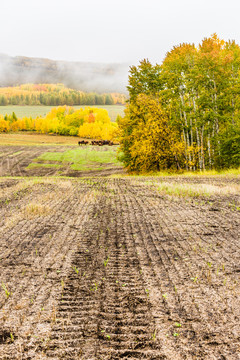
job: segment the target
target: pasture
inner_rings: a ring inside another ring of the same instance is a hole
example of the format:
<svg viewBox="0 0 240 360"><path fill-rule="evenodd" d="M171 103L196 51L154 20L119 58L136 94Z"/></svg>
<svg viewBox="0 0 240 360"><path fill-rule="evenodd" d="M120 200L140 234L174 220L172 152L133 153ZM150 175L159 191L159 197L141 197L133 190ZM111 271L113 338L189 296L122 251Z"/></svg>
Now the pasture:
<svg viewBox="0 0 240 360"><path fill-rule="evenodd" d="M51 109L55 106L25 106L13 105L9 105L7 106L0 106L0 113L1 115L12 114L12 112L15 112L16 116L20 118L25 117L30 117L35 118L39 116L45 117L47 113L51 111ZM112 122L116 121L116 119L118 115L123 116L124 112L125 106L121 105L83 105L81 106L73 106L75 110L82 108L91 107L95 107L105 109L107 110Z"/></svg>
<svg viewBox="0 0 240 360"><path fill-rule="evenodd" d="M0 359L28 359L164 359L168 360L185 359L191 360L206 359L239 359L239 302L240 298L239 275L240 175L198 176L128 176L116 159L117 147L77 147L77 143L58 143L58 137L50 136L26 135L13 145L14 137L12 133L11 144L4 144L0 138L0 223L0 275Z"/></svg>

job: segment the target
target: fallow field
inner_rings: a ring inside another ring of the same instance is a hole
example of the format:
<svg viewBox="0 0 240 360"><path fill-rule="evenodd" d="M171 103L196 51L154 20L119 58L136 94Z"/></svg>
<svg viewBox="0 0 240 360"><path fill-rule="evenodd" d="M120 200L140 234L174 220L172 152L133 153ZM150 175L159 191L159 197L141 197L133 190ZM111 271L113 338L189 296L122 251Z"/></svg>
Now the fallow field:
<svg viewBox="0 0 240 360"><path fill-rule="evenodd" d="M240 175L192 176L127 176L116 158L116 147L78 147L76 139L68 138L63 144L59 137L22 135L0 135L0 222L0 359L8 360L27 359L79 359L86 360L99 359L234 360L240 359L239 311L240 290L239 286L240 262L239 242L240 208Z"/></svg>

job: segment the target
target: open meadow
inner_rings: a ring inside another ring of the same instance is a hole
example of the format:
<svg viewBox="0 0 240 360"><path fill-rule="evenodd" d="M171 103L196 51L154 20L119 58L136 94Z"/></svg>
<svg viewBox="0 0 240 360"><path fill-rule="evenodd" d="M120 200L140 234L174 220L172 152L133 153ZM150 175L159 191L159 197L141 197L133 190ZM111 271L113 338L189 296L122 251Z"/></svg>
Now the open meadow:
<svg viewBox="0 0 240 360"><path fill-rule="evenodd" d="M9 115L15 112L16 116L20 118L26 117L30 117L35 118L39 116L45 117L47 113L49 113L54 106L46 106L42 105L28 106L13 105L9 105L7 106L0 106L0 114L4 116L7 114ZM116 121L116 119L118 115L123 116L125 107L124 105L82 105L80 106L74 106L72 107L76 110L82 108L84 109L88 107L95 107L107 110L109 115L111 119L111 121Z"/></svg>
<svg viewBox="0 0 240 360"><path fill-rule="evenodd" d="M240 337L239 333L240 313L240 289L239 285L240 265L240 175L192 176L128 176L117 159L117 146L77 146L79 138L44 135L14 134L0 134L0 215L0 359L9 360L26 359L96 359L215 360L238 360L240 355Z"/></svg>

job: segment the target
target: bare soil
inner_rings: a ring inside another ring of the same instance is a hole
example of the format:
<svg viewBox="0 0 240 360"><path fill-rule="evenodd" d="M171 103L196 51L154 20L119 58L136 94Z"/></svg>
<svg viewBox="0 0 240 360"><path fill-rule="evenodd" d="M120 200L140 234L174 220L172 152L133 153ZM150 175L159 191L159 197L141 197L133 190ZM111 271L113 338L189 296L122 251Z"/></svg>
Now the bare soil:
<svg viewBox="0 0 240 360"><path fill-rule="evenodd" d="M1 276L0 301L0 359L85 359L140 359L235 360L240 359L239 308L240 290L239 286L240 264L239 237L240 213L237 208L232 206L232 198L228 196L194 199L163 196L155 189L145 184L145 179L91 177L86 179L58 180L43 179L24 187L24 180L1 179L0 186L1 195L0 221L1 225L0 242L0 272ZM189 182L197 183L209 180L193 178ZM228 184L228 180L221 179L221 186ZM240 196L236 194L234 201L239 204Z"/></svg>

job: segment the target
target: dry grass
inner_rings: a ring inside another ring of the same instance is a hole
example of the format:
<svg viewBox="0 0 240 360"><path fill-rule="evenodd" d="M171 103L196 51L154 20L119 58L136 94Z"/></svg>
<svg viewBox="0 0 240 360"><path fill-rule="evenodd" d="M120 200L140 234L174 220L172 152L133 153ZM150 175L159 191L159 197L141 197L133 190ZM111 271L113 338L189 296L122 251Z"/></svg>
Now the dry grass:
<svg viewBox="0 0 240 360"><path fill-rule="evenodd" d="M148 181L144 184L147 185L154 186L161 194L182 197L198 197L202 196L207 197L221 195L236 195L240 194L240 185L236 184L226 185L221 185L221 186L209 184L181 184L164 182L160 183L157 183L153 181Z"/></svg>
<svg viewBox="0 0 240 360"><path fill-rule="evenodd" d="M28 204L22 209L23 218L26 219L31 219L35 217L44 216L48 215L51 211L50 207L42 204L40 203L32 202Z"/></svg>

